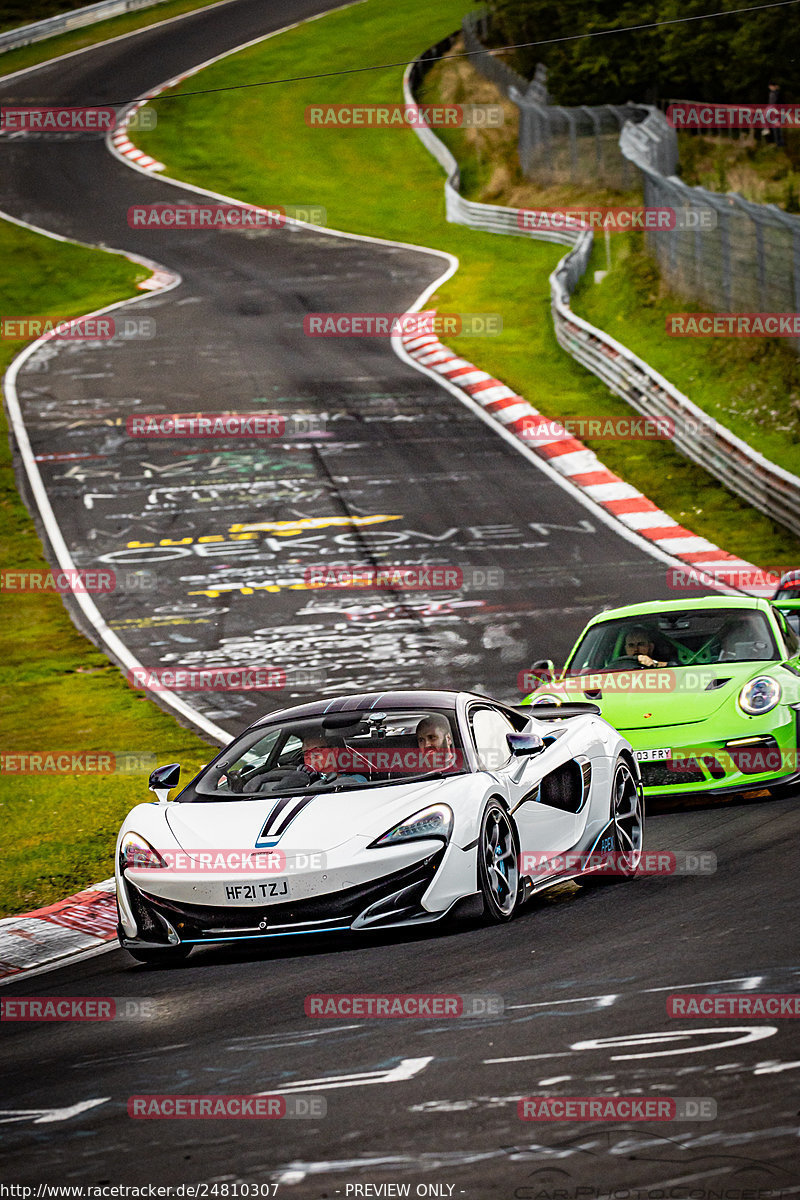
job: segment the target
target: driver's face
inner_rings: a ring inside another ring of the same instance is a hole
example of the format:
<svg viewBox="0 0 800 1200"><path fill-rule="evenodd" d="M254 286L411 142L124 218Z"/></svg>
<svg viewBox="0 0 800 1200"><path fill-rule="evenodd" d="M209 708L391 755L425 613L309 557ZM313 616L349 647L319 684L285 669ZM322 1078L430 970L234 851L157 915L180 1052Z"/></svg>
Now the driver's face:
<svg viewBox="0 0 800 1200"><path fill-rule="evenodd" d="M637 656L641 654L649 655L653 649L654 643L644 635L631 634L626 636L625 641L625 653L629 656Z"/></svg>
<svg viewBox="0 0 800 1200"><path fill-rule="evenodd" d="M417 733L417 739L418 747L423 750L432 749L441 749L448 748L452 744L450 736L446 731L439 727L435 726L422 726Z"/></svg>
<svg viewBox="0 0 800 1200"><path fill-rule="evenodd" d="M334 756L333 748L327 745L321 738L309 738L303 740L303 761L306 766L323 773L331 769L331 763Z"/></svg>

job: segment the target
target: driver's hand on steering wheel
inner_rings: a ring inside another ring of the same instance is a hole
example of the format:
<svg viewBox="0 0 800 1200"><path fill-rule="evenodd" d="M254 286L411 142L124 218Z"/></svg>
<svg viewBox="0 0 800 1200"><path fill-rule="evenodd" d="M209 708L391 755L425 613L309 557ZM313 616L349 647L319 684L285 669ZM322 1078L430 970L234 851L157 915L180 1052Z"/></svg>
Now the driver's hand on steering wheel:
<svg viewBox="0 0 800 1200"><path fill-rule="evenodd" d="M637 660L642 667L655 668L665 667L667 663L658 661L646 654L640 654L636 656Z"/></svg>

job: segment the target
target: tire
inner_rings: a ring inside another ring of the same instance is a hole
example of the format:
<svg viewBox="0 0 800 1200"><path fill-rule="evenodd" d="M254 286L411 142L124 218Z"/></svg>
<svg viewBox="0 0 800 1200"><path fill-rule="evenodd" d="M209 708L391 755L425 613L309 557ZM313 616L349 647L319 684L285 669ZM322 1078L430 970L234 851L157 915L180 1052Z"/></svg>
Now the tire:
<svg viewBox="0 0 800 1200"><path fill-rule="evenodd" d="M478 884L484 905L483 919L491 924L508 922L512 917L518 903L520 882L518 863L519 849L517 833L513 821L504 806L496 800L491 800L487 806L482 819L477 849L478 861Z"/></svg>
<svg viewBox="0 0 800 1200"><path fill-rule="evenodd" d="M643 843L644 823L644 809L642 792L627 761L620 756L615 764L610 801L610 827L608 836L612 839L611 849L614 856L614 873L589 873L580 879L582 886L599 886L629 881L635 877L640 863Z"/></svg>
<svg viewBox="0 0 800 1200"><path fill-rule="evenodd" d="M167 946L163 949L141 949L129 947L125 947L128 953L135 959L140 962L152 965L169 966L174 966L184 961L191 952L192 947L187 945Z"/></svg>

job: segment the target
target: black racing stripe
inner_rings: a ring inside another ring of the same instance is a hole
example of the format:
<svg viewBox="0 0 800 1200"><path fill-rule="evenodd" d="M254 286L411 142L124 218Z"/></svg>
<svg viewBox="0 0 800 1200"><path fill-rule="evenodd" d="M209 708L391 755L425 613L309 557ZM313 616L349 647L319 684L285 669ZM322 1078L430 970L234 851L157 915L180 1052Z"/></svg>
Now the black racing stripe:
<svg viewBox="0 0 800 1200"><path fill-rule="evenodd" d="M312 802L315 797L313 796L304 796L299 798L295 806L285 817L280 825L271 836L279 838L296 817L304 810L306 806Z"/></svg>
<svg viewBox="0 0 800 1200"><path fill-rule="evenodd" d="M279 800L270 812L266 820L260 836L262 837L271 836L270 828L276 821L287 805L291 804L296 798L294 797L284 797Z"/></svg>

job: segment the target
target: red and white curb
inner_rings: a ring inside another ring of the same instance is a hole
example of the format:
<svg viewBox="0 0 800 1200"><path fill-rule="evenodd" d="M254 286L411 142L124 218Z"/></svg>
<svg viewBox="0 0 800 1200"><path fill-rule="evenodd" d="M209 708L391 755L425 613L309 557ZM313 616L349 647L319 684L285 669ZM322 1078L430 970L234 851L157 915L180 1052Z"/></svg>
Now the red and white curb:
<svg viewBox="0 0 800 1200"><path fill-rule="evenodd" d="M432 333L422 335L411 333L401 336L406 353L422 366L442 376L480 405L493 419L549 463L551 467L631 531L689 567L708 572L741 571L756 577L764 574L754 565L726 552L678 523L634 487L606 468L594 452L586 447L557 422L541 414L523 397L446 346ZM773 587L755 585L737 589L762 596L771 595Z"/></svg>
<svg viewBox="0 0 800 1200"><path fill-rule="evenodd" d="M108 879L61 901L26 914L0 919L0 983L8 982L43 967L57 966L89 951L102 949L108 943L116 939L117 915L113 879Z"/></svg>
<svg viewBox="0 0 800 1200"><path fill-rule="evenodd" d="M125 112L120 123L111 135L111 142L118 154L124 158L134 162L144 170L155 172L165 170L165 165L137 148L129 138L128 127L135 113L146 104L146 99L142 99ZM157 94L153 92L151 96Z"/></svg>

